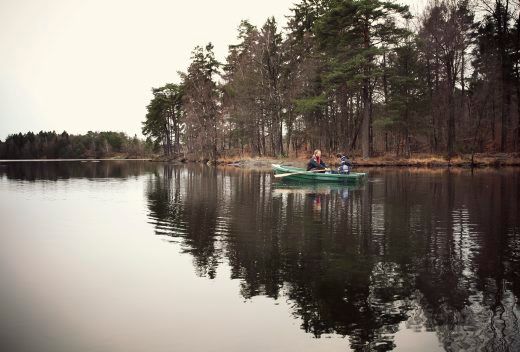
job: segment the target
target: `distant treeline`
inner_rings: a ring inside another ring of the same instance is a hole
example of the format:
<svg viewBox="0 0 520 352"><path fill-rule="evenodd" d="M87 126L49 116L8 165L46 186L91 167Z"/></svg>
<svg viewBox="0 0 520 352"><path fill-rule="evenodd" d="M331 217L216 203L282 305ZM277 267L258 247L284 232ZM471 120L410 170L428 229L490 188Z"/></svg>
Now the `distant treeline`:
<svg viewBox="0 0 520 352"><path fill-rule="evenodd" d="M343 151L356 152L366 157L386 153L408 156L415 152L446 154L481 152L511 152L520 150L520 6L518 1L500 0L431 0L418 17L413 18L406 7L390 1L368 0L300 0L291 10L287 26L281 31L272 17L260 29L245 20L238 27L238 42L230 46L224 65L215 60L212 44L195 48L187 71L181 74L181 83L153 89L154 96L149 106L142 132L162 146L165 154L188 153L212 160L226 153L248 153L254 155L283 155L318 148L331 152Z"/></svg>
<svg viewBox="0 0 520 352"><path fill-rule="evenodd" d="M36 134L32 132L13 134L8 136L5 142L0 141L0 159L41 159L100 158L116 156L120 155L126 157L132 158L145 156L151 153L152 145L136 137L130 137L121 132L89 132L84 135L72 135L65 132L58 134L54 131L50 132L44 132L42 131Z"/></svg>

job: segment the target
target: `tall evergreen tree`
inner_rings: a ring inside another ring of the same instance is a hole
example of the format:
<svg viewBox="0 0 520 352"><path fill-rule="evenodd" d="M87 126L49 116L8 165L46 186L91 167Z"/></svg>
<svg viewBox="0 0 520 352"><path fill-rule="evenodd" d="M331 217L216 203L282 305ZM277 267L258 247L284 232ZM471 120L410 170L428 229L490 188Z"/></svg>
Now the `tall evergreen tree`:
<svg viewBox="0 0 520 352"><path fill-rule="evenodd" d="M511 112L513 89L516 89L518 99L518 87L519 83L518 68L514 68L518 66L518 34L515 35L515 23L520 15L519 5L507 0L498 0L494 1L482 0L480 2L485 12L484 18L478 30L477 45L474 64L475 74L478 79L483 79L488 83L494 86L493 95L498 91L498 97L493 96L493 101L498 98L500 135L499 149L502 153L507 150L512 123ZM493 116L491 129L495 130L495 116Z"/></svg>
<svg viewBox="0 0 520 352"><path fill-rule="evenodd" d="M261 93L259 84L261 72L258 63L258 53L259 33L258 29L247 21L242 21L238 29L238 37L239 43L229 46L229 52L226 65L224 66L223 107L228 120L230 139L234 146L239 147L242 153L247 146L249 151L255 155L265 154L265 130L262 117L262 105L259 97Z"/></svg>
<svg viewBox="0 0 520 352"><path fill-rule="evenodd" d="M420 134L424 124L423 117L425 112L422 107L423 105L425 94L423 83L420 79L422 68L416 43L410 35L402 45L397 48L388 57L388 81L386 90L388 91L385 100L386 109L384 118L377 121L397 135L396 152L409 157L411 153L411 146L412 132L416 137Z"/></svg>
<svg viewBox="0 0 520 352"><path fill-rule="evenodd" d="M407 7L398 5L387 1L371 0L333 0L327 3L327 10L323 16L318 19L315 30L322 49L331 57L330 63L329 82L345 82L348 86L361 91L362 114L361 119L361 146L363 158L369 158L372 152L372 138L371 134L372 122L372 107L375 82L382 74L378 61L386 50L396 44L407 32L396 23L399 18L406 18L410 16Z"/></svg>
<svg viewBox="0 0 520 352"><path fill-rule="evenodd" d="M220 64L215 58L213 51L213 46L210 42L204 48L197 46L192 53L191 62L186 73L181 73L184 88L183 103L186 116L186 137L190 151L195 153L199 157L209 160L217 160L218 152L217 144L220 113L220 94L214 76L218 74Z"/></svg>
<svg viewBox="0 0 520 352"><path fill-rule="evenodd" d="M182 131L183 121L183 109L182 104L183 86L175 84L166 84L164 87L151 89L154 96L147 108L148 112L144 121L142 131L145 136L149 136L153 139L155 143L162 143L164 154L169 156L175 153L180 153L180 139Z"/></svg>

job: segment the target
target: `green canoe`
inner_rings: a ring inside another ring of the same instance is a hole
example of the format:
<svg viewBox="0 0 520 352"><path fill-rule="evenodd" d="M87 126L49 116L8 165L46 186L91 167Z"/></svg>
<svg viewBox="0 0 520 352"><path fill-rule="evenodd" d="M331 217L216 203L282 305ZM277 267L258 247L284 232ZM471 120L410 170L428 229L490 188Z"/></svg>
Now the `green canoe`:
<svg viewBox="0 0 520 352"><path fill-rule="evenodd" d="M288 180L302 181L321 182L340 182L344 183L349 182L355 182L361 180L368 174L364 173L336 174L319 173L306 171L305 169L287 166L277 165L279 164L273 164L272 167L275 174L288 174L293 173L293 175L288 176L281 179Z"/></svg>

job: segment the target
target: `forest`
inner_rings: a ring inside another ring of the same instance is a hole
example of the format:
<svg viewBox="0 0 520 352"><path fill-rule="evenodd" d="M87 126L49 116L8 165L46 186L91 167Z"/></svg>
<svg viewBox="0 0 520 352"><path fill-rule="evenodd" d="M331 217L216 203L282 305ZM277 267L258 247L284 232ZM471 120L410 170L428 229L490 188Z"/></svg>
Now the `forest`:
<svg viewBox="0 0 520 352"><path fill-rule="evenodd" d="M384 155L408 157L419 152L448 157L470 153L518 153L520 149L520 2L515 0L432 0L417 14L412 16L409 8L392 1L370 0L301 0L291 8L283 28L271 17L260 28L244 20L239 24L236 42L231 45L225 62L217 62L212 43L194 48L188 67L177 82L153 89L142 130L144 135L167 156L191 155L199 159L215 160L227 156L293 156L318 148L330 153L342 152L367 158Z"/></svg>
<svg viewBox="0 0 520 352"><path fill-rule="evenodd" d="M13 134L8 136L5 142L0 141L0 159L60 159L83 158L102 158L118 156L123 156L129 158L143 157L149 155L152 151L152 145L147 144L136 136L130 137L122 132L94 132L90 131L84 135L75 135L69 134L65 131L59 135L55 131L49 132L40 131L37 135L33 132Z"/></svg>

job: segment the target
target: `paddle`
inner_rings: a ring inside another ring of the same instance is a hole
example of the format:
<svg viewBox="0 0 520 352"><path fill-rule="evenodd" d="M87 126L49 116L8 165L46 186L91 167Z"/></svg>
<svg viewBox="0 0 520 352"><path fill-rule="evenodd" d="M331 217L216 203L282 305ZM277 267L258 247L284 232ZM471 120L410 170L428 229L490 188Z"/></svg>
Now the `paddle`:
<svg viewBox="0 0 520 352"><path fill-rule="evenodd" d="M274 177L277 178L281 178L285 177L299 174L309 172L319 173L322 172L330 171L330 169L321 169L323 170L318 170L302 171L290 173L282 174L275 174Z"/></svg>

